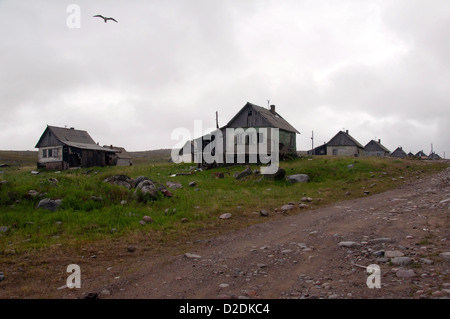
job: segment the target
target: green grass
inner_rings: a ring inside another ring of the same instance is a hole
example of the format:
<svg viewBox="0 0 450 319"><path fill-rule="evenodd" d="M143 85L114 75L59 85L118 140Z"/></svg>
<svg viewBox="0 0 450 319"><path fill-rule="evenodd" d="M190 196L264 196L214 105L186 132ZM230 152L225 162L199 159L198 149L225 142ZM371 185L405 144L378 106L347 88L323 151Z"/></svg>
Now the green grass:
<svg viewBox="0 0 450 319"><path fill-rule="evenodd" d="M399 185L409 178L415 178L419 175L435 172L449 166L443 163L371 158L316 157L297 159L280 163L288 175L302 173L310 175L311 182L304 184L292 184L284 180L271 180L255 174L237 181L232 174L242 171L246 166L231 166L196 172L190 164L158 163L137 165L129 167L101 167L57 172L41 170L39 175L31 175L29 169L4 168L0 180L7 180L7 184L0 184L0 225L8 228L6 232L0 232L0 254L13 250L17 252L45 248L54 245L71 245L105 239L155 235L161 240L175 240L180 236L188 237L203 231L216 229L222 225L218 217L221 213L230 212L233 216L232 227L239 228L249 224L266 220L253 213L265 208L270 212L291 201L298 203L304 195L314 198L313 206L317 207L341 200L365 196L363 191L368 190L372 194L381 192ZM170 180L183 184L183 189L171 190L174 196L151 202L141 202L134 199L132 190L119 186L115 186L102 182L107 177L121 174L131 177L145 176L164 185ZM61 208L54 212L35 208L41 198L27 195L30 190L35 190L45 197L64 199ZM143 226L138 223L146 215L151 216L154 221ZM215 172L225 172L225 178L217 179L211 175ZM192 175L171 176L176 173L187 173L193 171ZM92 196L102 197L102 201L93 201ZM187 185L192 181L198 182L194 188ZM49 178L55 178L59 181L53 184ZM188 222L183 223L181 218L187 218ZM252 169L259 169L257 165L252 165Z"/></svg>

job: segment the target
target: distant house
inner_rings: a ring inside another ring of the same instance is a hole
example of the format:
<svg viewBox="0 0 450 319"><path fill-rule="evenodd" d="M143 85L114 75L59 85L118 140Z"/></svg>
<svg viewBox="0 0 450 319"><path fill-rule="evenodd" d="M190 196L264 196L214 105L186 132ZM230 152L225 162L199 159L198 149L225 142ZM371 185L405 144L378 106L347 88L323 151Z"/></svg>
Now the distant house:
<svg viewBox="0 0 450 319"><path fill-rule="evenodd" d="M115 165L116 161L116 156L117 150L103 147L96 144L89 134L85 131L72 128L64 128L52 126L47 126L35 147L39 149L37 167L50 169L61 170L67 169L73 167L87 167L98 166Z"/></svg>
<svg viewBox="0 0 450 319"><path fill-rule="evenodd" d="M417 152L415 155L415 157L422 159L426 159L429 157L422 151L424 150Z"/></svg>
<svg viewBox="0 0 450 319"><path fill-rule="evenodd" d="M439 155L434 152L432 152L428 157L428 159L433 160L440 160L442 159Z"/></svg>
<svg viewBox="0 0 450 319"><path fill-rule="evenodd" d="M311 150L307 151L307 155L327 155L327 143L324 143L324 144L317 147Z"/></svg>
<svg viewBox="0 0 450 319"><path fill-rule="evenodd" d="M390 156L392 157L401 158L406 158L407 156L406 152L402 150L402 147L401 146L396 149L396 150L392 152Z"/></svg>
<svg viewBox="0 0 450 319"><path fill-rule="evenodd" d="M353 156L358 156L362 155L364 151L364 147L355 139L349 135L348 130L344 131L340 131L326 144L327 148L326 154L330 155Z"/></svg>
<svg viewBox="0 0 450 319"><path fill-rule="evenodd" d="M372 140L367 144L365 145L364 150L364 155L367 156L373 156L380 157L389 156L390 152L386 147L381 144L381 140L379 138L378 141Z"/></svg>

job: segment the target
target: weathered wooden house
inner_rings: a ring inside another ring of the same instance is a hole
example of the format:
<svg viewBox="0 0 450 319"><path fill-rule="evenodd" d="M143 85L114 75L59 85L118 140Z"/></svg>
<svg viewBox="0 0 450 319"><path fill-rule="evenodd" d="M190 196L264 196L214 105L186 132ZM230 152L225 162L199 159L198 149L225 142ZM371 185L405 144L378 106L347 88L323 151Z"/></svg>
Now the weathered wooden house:
<svg viewBox="0 0 450 319"><path fill-rule="evenodd" d="M270 109L266 108L247 102L241 109L225 126L220 129L222 131L224 150L227 144L227 129L237 129L241 128L246 131L243 133L238 133L233 137L234 153L238 155L241 149L245 149L245 155L249 156L253 151L249 144L262 142L264 128L267 133L266 137L267 147L267 154L271 153L271 145L273 138L271 135L271 128L278 129L278 143L280 159L297 156L296 139L296 135L301 134L276 111L275 105L270 105ZM255 129L253 133L249 129ZM240 148L241 145L245 146Z"/></svg>
<svg viewBox="0 0 450 319"><path fill-rule="evenodd" d="M271 129L278 129L278 150L280 159L297 156L296 141L296 134L301 134L280 115L275 110L275 105L271 105L269 109L247 102L241 110L224 126L210 133L191 141L187 141L178 154L184 161L193 161L198 163L205 160L199 152L204 151L213 140L215 146L210 145L213 156L219 147L224 158L221 158L222 163L238 163L238 156L242 155L247 163L253 154L257 159L261 152L270 156L275 138L272 134ZM267 146L267 150L261 150L259 145L265 142ZM221 140L215 140L218 136ZM232 132L232 136L227 135Z"/></svg>
<svg viewBox="0 0 450 319"><path fill-rule="evenodd" d="M402 149L401 145L400 147L399 147L389 155L392 157L401 158L406 158L407 156L406 152L403 150Z"/></svg>
<svg viewBox="0 0 450 319"><path fill-rule="evenodd" d="M381 140L379 138L378 141L372 140L367 144L365 145L364 150L364 155L367 156L371 156L382 157L389 156L390 152L386 147L381 144Z"/></svg>
<svg viewBox="0 0 450 319"><path fill-rule="evenodd" d="M348 130L344 131L340 131L326 144L327 148L326 154L330 155L349 156L358 156L362 155L364 151L364 147L355 139L349 135Z"/></svg>
<svg viewBox="0 0 450 319"><path fill-rule="evenodd" d="M64 128L52 126L47 126L35 147L39 149L37 167L50 169L61 170L68 169L72 167L87 167L113 165L117 164L116 154L117 150L99 146L86 131L81 130L77 130L73 128Z"/></svg>

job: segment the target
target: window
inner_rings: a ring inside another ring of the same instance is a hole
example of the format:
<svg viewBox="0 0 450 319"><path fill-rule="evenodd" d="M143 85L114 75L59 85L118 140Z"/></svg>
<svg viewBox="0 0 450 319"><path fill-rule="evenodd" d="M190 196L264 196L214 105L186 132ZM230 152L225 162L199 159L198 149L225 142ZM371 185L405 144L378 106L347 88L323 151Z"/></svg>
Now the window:
<svg viewBox="0 0 450 319"><path fill-rule="evenodd" d="M58 158L58 149L56 148L54 149L53 150L53 158Z"/></svg>
<svg viewBox="0 0 450 319"><path fill-rule="evenodd" d="M48 149L48 156L49 158L53 157L52 153L52 149Z"/></svg>
<svg viewBox="0 0 450 319"><path fill-rule="evenodd" d="M338 155L338 149L333 149L332 152L333 155Z"/></svg>
<svg viewBox="0 0 450 319"><path fill-rule="evenodd" d="M44 149L42 151L42 156L43 158L47 158L47 151L48 150Z"/></svg>
<svg viewBox="0 0 450 319"><path fill-rule="evenodd" d="M290 136L290 145L293 146L294 144L295 137L292 133Z"/></svg>

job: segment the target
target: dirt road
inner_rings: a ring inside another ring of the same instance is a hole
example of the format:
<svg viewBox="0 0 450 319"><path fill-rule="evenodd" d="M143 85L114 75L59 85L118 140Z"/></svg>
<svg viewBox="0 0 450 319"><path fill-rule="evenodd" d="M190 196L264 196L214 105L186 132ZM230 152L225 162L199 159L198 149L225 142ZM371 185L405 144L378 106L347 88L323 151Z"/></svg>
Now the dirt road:
<svg viewBox="0 0 450 319"><path fill-rule="evenodd" d="M255 225L217 238L191 244L185 254L166 258L149 258L140 260L139 271L125 277L115 278L95 290L100 298L118 298L122 299L143 298L161 299L196 298L268 298L273 299L296 298L389 298L443 298L450 297L449 259L445 252L449 252L450 173L449 169L425 179L419 178L392 191L363 198L341 202L324 208L308 210L273 221ZM379 278L380 288L369 288L367 283L369 275L371 285L376 285L375 272L372 277L365 267L369 265L379 265Z"/></svg>

